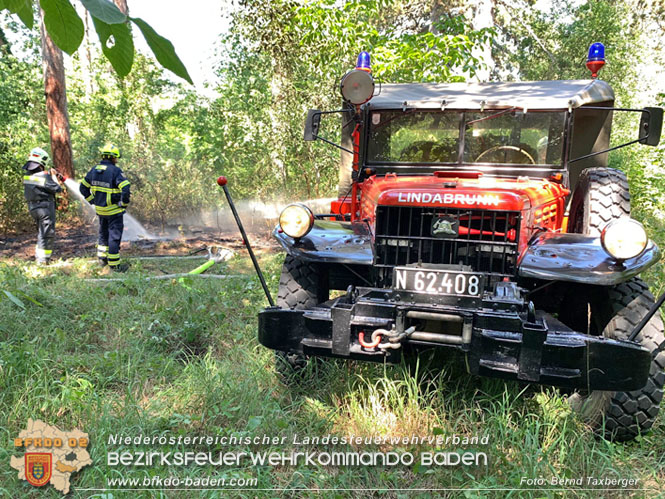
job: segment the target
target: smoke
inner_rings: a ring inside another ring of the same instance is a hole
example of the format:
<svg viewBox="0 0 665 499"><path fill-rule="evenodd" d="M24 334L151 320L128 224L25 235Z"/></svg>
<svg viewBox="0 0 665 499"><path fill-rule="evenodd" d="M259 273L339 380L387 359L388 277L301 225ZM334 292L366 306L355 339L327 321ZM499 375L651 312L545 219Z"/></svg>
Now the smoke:
<svg viewBox="0 0 665 499"><path fill-rule="evenodd" d="M243 200L236 202L236 209L247 232L257 235L268 235L277 224L280 212L289 204L296 202L304 204L310 208L315 214L330 213L330 203L338 198L321 198L301 201L288 201L264 202L256 200ZM192 227L201 227L212 228L224 233L237 233L238 228L228 205L220 209L203 210L197 214L172 221L186 230Z"/></svg>
<svg viewBox="0 0 665 499"><path fill-rule="evenodd" d="M125 213L123 240L129 241L152 240L158 239L163 240L173 239L190 232L195 232L197 228L213 229L222 233L237 234L238 229L229 206L225 205L222 209L203 209L197 214L167 221L169 226L178 226L178 231L174 228L167 230L167 234L154 235L129 213ZM300 201L286 201L264 202L256 200L241 200L236 203L236 208L247 232L254 235L265 236L271 233L278 221L279 215L285 206L294 202L298 202L306 205L316 214L330 213L330 203L338 198L320 198ZM80 201L86 221L91 224L95 223L97 219L94 207L87 202L80 193L79 189L80 183L72 179L66 179L65 184L72 195Z"/></svg>

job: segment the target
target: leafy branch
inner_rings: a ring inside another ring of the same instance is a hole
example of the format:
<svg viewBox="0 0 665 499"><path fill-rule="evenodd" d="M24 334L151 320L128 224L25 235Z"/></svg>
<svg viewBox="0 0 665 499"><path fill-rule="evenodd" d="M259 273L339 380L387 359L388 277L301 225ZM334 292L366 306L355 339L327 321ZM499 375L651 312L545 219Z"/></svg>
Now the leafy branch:
<svg viewBox="0 0 665 499"><path fill-rule="evenodd" d="M176 53L172 43L160 35L143 19L126 16L111 0L79 0L83 6L91 16L102 46L102 51L120 77L125 77L131 70L133 63L135 50L130 26L130 22L138 27L159 63L164 67L191 84L192 80L186 68ZM78 49L84 37L84 24L70 0L39 0L38 5L44 12L44 22L46 30L53 41L59 48L70 55ZM6 10L15 15L31 30L34 25L34 0L0 0L0 10Z"/></svg>

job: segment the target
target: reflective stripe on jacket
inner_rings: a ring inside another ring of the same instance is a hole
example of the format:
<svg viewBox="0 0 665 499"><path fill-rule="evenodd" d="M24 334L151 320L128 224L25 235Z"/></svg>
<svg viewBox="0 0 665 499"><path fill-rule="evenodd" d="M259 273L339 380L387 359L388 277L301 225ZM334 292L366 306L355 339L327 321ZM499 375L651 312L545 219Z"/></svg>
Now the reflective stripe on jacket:
<svg viewBox="0 0 665 499"><path fill-rule="evenodd" d="M129 204L130 200L130 182L125 178L121 169L108 160L102 160L99 164L92 168L81 182L80 187L80 191L86 200L95 206L96 213L101 216L109 216L125 212L125 206Z"/></svg>
<svg viewBox="0 0 665 499"><path fill-rule="evenodd" d="M42 171L23 175L24 194L25 198L28 203L30 209L51 203L55 203L55 193L60 192L62 188L53 178L49 173Z"/></svg>

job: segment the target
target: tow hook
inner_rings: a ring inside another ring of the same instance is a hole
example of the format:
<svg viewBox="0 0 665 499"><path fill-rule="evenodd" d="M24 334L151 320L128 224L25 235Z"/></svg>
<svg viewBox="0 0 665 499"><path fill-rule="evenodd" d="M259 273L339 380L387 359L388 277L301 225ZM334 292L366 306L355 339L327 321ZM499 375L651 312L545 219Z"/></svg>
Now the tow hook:
<svg viewBox="0 0 665 499"><path fill-rule="evenodd" d="M367 349L371 349L376 348L380 343L382 338L382 334L386 330L378 329L373 332L371 336L372 342L368 344L365 340L365 335L364 331L360 331L358 337L359 342L362 347Z"/></svg>
<svg viewBox="0 0 665 499"><path fill-rule="evenodd" d="M365 334L363 331L359 332L358 341L363 348L372 349L377 347L381 350L398 349L402 346L401 341L406 338L415 331L415 326L413 326L401 333L397 332L394 325L390 331L385 329L378 329L373 332L371 336L371 343L365 342ZM381 344L381 340L385 337L388 341Z"/></svg>

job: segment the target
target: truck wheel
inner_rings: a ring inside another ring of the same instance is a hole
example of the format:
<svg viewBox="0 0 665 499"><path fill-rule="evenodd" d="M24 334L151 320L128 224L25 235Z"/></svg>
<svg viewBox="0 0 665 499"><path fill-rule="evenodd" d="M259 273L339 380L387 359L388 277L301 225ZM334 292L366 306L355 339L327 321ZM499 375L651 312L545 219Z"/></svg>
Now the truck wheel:
<svg viewBox="0 0 665 499"><path fill-rule="evenodd" d="M569 398L571 405L596 432L611 440L624 441L632 439L650 429L656 419L663 396L663 387L665 383L665 338L663 332L663 322L657 313L646 325L636 339L644 347L651 351L653 356L648 380L641 389L629 392L593 391L589 393L574 393ZM607 289L607 311L598 313L605 316L599 319L608 319L603 332L604 336L615 339L627 339L634 328L645 315L654 301L645 283L638 278L634 278L629 281Z"/></svg>
<svg viewBox="0 0 665 499"><path fill-rule="evenodd" d="M310 308L327 299L323 294L320 272L316 265L304 262L287 255L284 262L280 278L277 305L282 308L296 310ZM308 356L278 351L275 353L277 370L283 375L288 377L296 373L302 373L308 364Z"/></svg>
<svg viewBox="0 0 665 499"><path fill-rule="evenodd" d="M616 219L630 216L630 198L628 182L624 173L615 169L599 167L585 169L581 173L571 201L568 232L578 233L599 236L604 227L610 222Z"/></svg>

